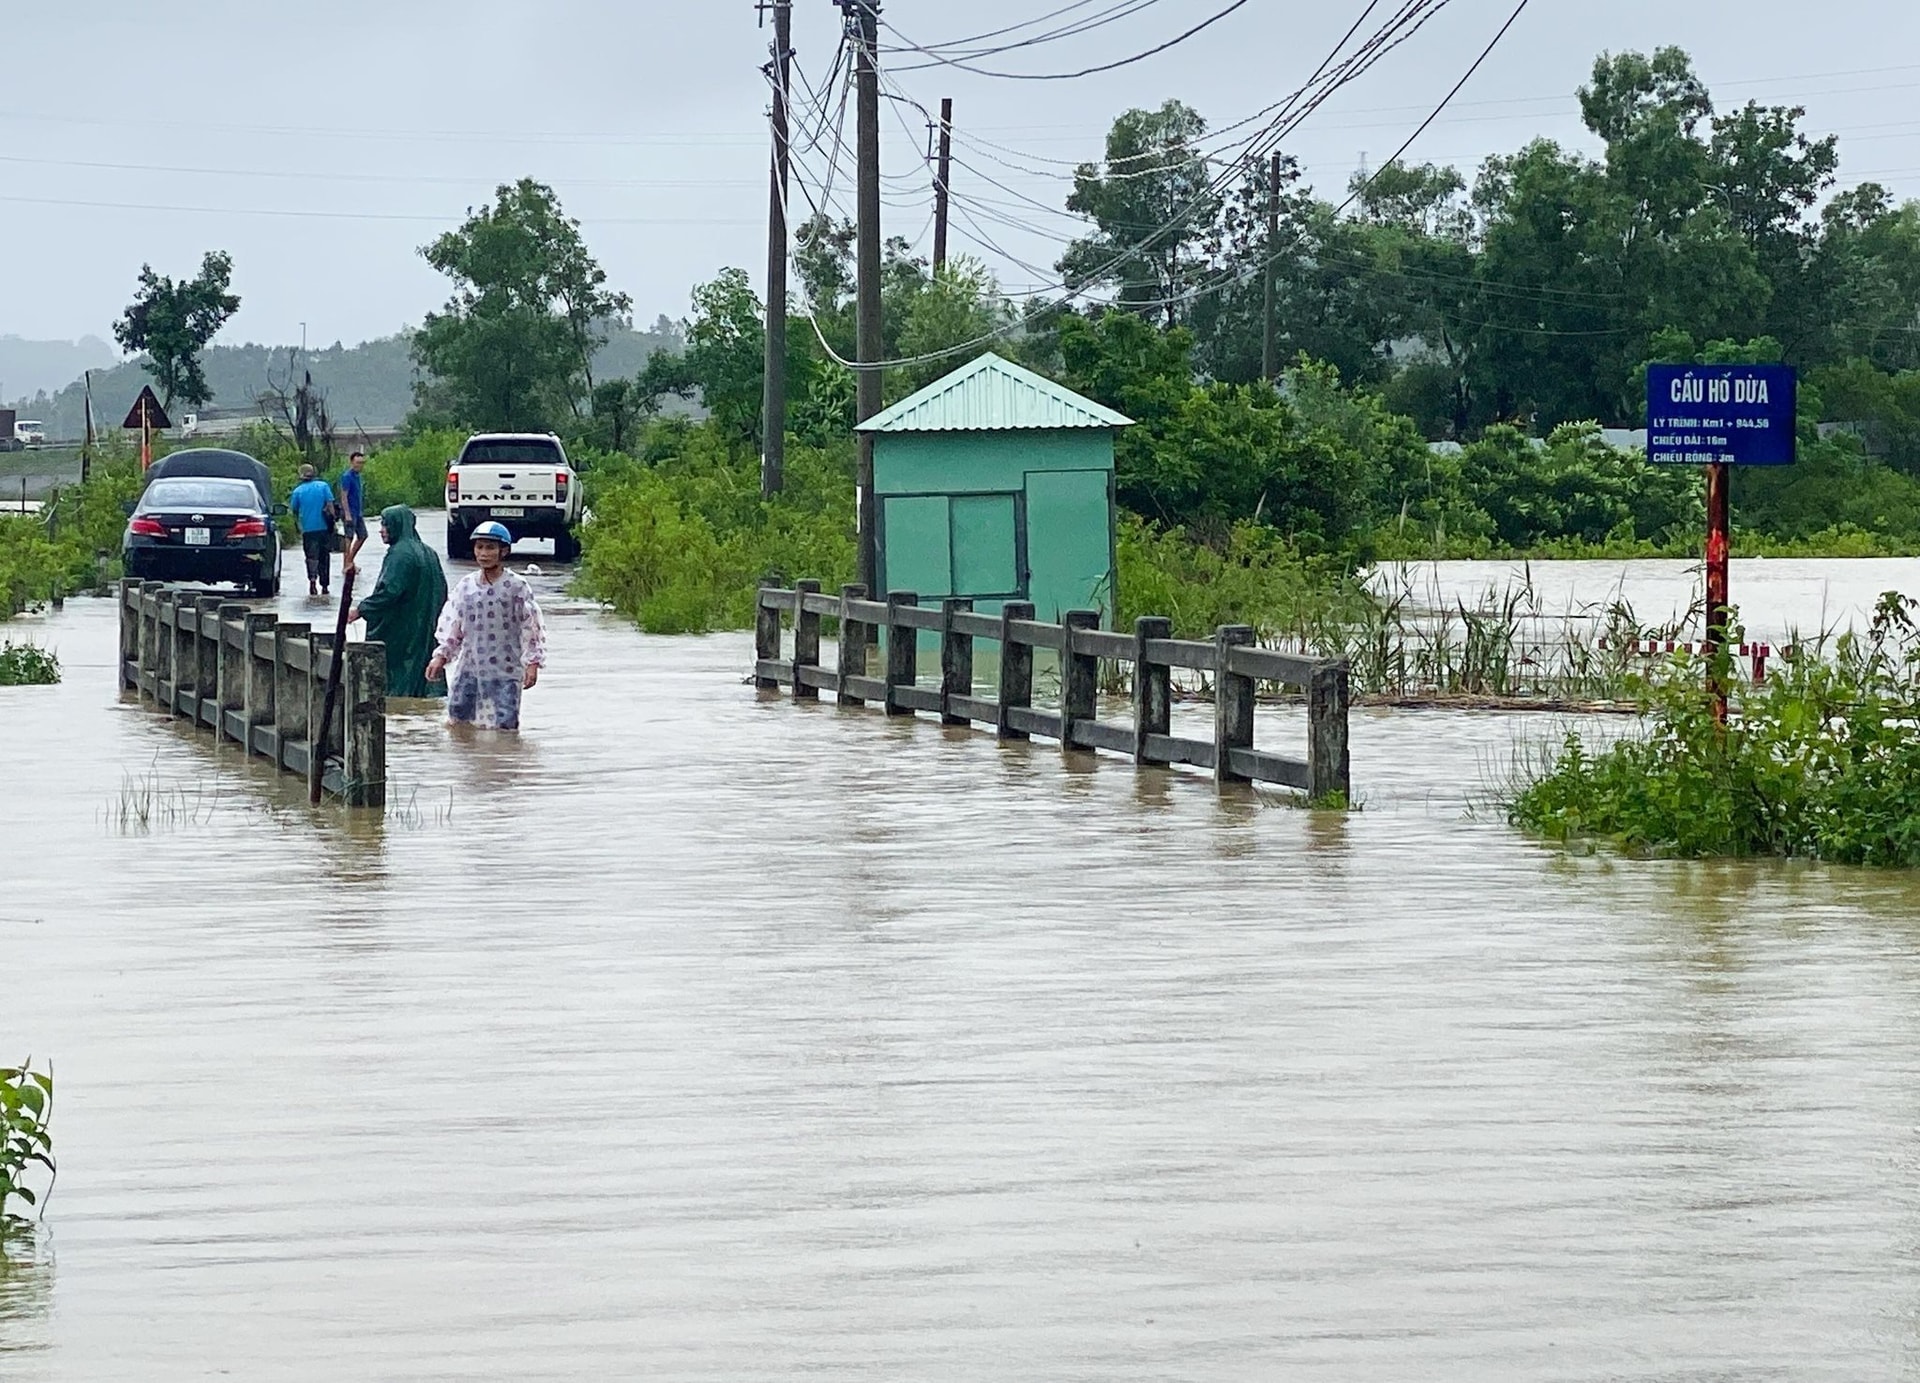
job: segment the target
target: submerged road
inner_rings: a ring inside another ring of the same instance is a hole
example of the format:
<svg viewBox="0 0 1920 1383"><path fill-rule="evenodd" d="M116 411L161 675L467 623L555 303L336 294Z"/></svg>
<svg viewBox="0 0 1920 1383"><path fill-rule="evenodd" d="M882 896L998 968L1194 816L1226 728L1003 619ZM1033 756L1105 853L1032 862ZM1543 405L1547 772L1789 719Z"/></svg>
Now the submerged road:
<svg viewBox="0 0 1920 1383"><path fill-rule="evenodd" d="M1898 875L1753 864L1698 865L1564 856L1467 807L1555 723L1521 716L1361 713L1353 753L1365 811L1323 816L1187 774L754 693L747 637L648 638L541 579L553 649L521 737L454 745L433 713L395 720L388 819L359 822L114 695L112 607L85 599L23 629L59 648L66 685L0 692L7 792L0 794L0 1038L56 1065L61 1178L36 1260L0 1273L0 1375L10 1380L773 1378L1045 1380L1909 1379L1920 1375L1920 884ZM1263 737L1295 734L1295 712L1263 709Z"/></svg>

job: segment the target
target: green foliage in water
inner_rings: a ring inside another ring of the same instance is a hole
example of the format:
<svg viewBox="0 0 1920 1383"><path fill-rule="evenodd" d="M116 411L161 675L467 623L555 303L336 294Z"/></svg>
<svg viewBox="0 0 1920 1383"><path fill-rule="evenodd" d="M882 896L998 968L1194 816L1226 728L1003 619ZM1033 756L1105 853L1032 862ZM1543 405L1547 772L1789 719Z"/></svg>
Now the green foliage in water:
<svg viewBox="0 0 1920 1383"><path fill-rule="evenodd" d="M60 682L62 674L58 656L31 643L17 644L8 640L0 642L0 686L54 685Z"/></svg>
<svg viewBox="0 0 1920 1383"><path fill-rule="evenodd" d="M1718 725L1706 686L1707 668L1697 660L1678 661L1646 691L1647 732L1593 753L1571 735L1554 763L1513 798L1511 821L1555 840L1607 840L1632 851L1673 856L1797 856L1840 863L1920 867L1920 651L1912 599L1888 592L1865 636L1842 635L1829 658L1810 653L1782 665L1763 687L1738 690L1729 725Z"/></svg>
<svg viewBox="0 0 1920 1383"><path fill-rule="evenodd" d="M125 505L139 494L140 476L137 458L124 447L108 447L95 457L89 481L61 489L38 515L0 516L0 620L47 602L56 592L92 589L98 578L100 557L105 556L109 576L117 573L121 539L126 521Z"/></svg>
<svg viewBox="0 0 1920 1383"><path fill-rule="evenodd" d="M1249 522L1233 526L1223 538L1204 543L1187 530L1158 527L1123 511L1120 517L1116 544L1119 590L1118 628L1130 628L1137 616L1158 615L1170 618L1179 637L1209 636L1220 624L1248 624L1264 639L1289 635L1325 618L1358 617L1373 601L1334 560L1306 557L1271 528Z"/></svg>
<svg viewBox="0 0 1920 1383"><path fill-rule="evenodd" d="M363 476L366 493L366 511L370 519L385 507L397 504L420 509L437 509L445 507L446 473L463 446L467 434L447 429L426 429L369 454Z"/></svg>
<svg viewBox="0 0 1920 1383"><path fill-rule="evenodd" d="M30 1182L38 1180L33 1168L44 1169L49 1187L56 1170L50 1125L54 1086L52 1074L32 1071L30 1061L14 1068L0 1068L0 1252L9 1236L31 1228L33 1221L16 1211L15 1206L39 1210L46 1188L36 1191Z"/></svg>
<svg viewBox="0 0 1920 1383"><path fill-rule="evenodd" d="M662 422L651 431L647 454L640 458L596 457L588 489L592 518L583 530L582 588L655 633L683 633L743 627L751 622L755 589L765 576L786 582L812 576L830 590L851 579L855 568L852 446L829 450L798 446L788 452L785 490L771 501L761 497L758 459L729 446L717 429Z"/></svg>

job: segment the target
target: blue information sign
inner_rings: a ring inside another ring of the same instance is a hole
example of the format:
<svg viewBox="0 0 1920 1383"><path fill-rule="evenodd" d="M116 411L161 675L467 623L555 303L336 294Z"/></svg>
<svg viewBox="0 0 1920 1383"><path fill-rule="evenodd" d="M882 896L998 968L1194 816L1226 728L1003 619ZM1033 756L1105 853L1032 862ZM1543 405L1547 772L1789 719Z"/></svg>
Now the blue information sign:
<svg viewBox="0 0 1920 1383"><path fill-rule="evenodd" d="M1648 366L1647 385L1648 461L1661 464L1786 465L1795 460L1797 385L1795 367L1784 365L1655 365Z"/></svg>

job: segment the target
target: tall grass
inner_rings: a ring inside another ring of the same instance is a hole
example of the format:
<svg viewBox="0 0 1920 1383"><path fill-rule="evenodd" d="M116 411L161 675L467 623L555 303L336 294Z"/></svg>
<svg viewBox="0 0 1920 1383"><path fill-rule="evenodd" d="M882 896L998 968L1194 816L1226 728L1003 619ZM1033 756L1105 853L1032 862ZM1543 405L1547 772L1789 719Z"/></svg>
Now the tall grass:
<svg viewBox="0 0 1920 1383"><path fill-rule="evenodd" d="M851 452L795 447L789 450L785 491L771 500L761 498L757 459L733 455L708 429L683 429L683 447L652 462L603 457L594 468L588 492L592 515L583 530L582 588L655 633L672 634L744 627L751 623L756 589L761 579L818 578L830 589L852 578L855 562Z"/></svg>
<svg viewBox="0 0 1920 1383"><path fill-rule="evenodd" d="M1208 638L1218 624L1251 624L1262 645L1348 661L1356 694L1398 700L1439 698L1558 702L1622 701L1632 697L1642 662L1632 650L1638 640L1675 638L1679 625L1647 626L1620 595L1550 610L1525 570L1517 583L1478 592L1471 600L1443 592L1435 579L1420 588L1405 568L1391 568L1390 584L1362 582L1330 559L1305 557L1268 530L1248 525L1233 529L1223 540L1206 543L1123 516L1118 543L1121 626L1142 614L1167 615L1179 637Z"/></svg>
<svg viewBox="0 0 1920 1383"><path fill-rule="evenodd" d="M1571 734L1555 759L1515 793L1508 810L1512 822L1556 840L1601 839L1633 851L1676 856L1798 856L1844 863L1920 867L1920 637L1911 598L1888 592L1865 634L1843 633L1828 646L1817 640L1760 687L1742 685L1724 655L1713 668L1696 659L1676 659L1642 687L1647 732L1592 752ZM1710 672L1730 686L1733 702L1729 724L1718 723L1706 685Z"/></svg>

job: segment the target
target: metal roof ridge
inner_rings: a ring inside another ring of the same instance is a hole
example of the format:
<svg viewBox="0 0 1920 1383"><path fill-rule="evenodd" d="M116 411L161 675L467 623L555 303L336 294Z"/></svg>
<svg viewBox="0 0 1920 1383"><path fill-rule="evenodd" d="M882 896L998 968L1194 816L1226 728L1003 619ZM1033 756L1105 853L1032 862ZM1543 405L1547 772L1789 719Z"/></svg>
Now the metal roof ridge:
<svg viewBox="0 0 1920 1383"><path fill-rule="evenodd" d="M856 433L1078 429L1109 428L1134 425L1132 420L994 352L987 352L856 426Z"/></svg>

